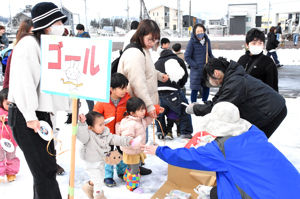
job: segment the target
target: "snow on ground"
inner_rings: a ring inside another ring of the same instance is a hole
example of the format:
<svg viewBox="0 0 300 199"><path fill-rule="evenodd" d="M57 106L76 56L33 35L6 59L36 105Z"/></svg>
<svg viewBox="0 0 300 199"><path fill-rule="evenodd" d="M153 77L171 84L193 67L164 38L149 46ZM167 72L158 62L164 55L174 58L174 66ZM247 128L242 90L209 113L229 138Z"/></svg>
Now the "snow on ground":
<svg viewBox="0 0 300 199"><path fill-rule="evenodd" d="M288 109L288 115L277 130L269 140L273 144L291 161L298 171L300 171L300 126L298 122L300 117L299 106L300 98L293 99L289 98L286 101ZM152 169L153 173L147 176L142 176L141 187L145 192L144 194L140 195L132 193L125 188L125 183L118 178L116 174L114 178L117 184L117 186L113 188L103 187L106 197L110 199L149 199L163 184L167 179L167 164L162 161L157 157L149 155L146 161L146 167ZM0 186L0 198L24 198L24 194L28 198L33 198L32 178L21 150L18 149L17 154L21 161L21 168L16 181L10 183L6 182L2 182ZM75 199L87 199L81 188L81 187L89 178L84 169L83 162L80 158L77 151L76 155L75 186ZM58 162L67 172L62 176L57 176L61 192L64 199L67 199L69 183L70 157L70 151L58 156ZM60 131L58 139L62 141L63 145L62 150L70 149L71 141L71 125L65 125L66 117L66 113L59 111L57 120ZM166 144L172 148L182 147L188 142L182 141L176 137L176 127L174 127L173 132L175 139L173 140L166 140ZM193 115L192 120L194 128L194 133L200 131L198 122L199 118ZM88 109L84 99L79 113L86 113ZM149 139L153 141L153 133L152 128L150 128ZM80 147L80 142L76 141L76 148ZM163 141L156 140L159 144L163 146Z"/></svg>

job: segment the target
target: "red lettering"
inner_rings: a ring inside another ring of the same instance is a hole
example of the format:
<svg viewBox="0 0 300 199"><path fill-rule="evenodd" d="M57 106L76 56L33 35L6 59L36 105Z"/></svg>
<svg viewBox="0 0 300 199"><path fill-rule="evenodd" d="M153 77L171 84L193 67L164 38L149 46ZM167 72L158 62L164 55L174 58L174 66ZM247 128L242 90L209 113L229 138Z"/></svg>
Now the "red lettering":
<svg viewBox="0 0 300 199"><path fill-rule="evenodd" d="M63 43L61 42L59 42L57 46L57 44L50 44L49 46L49 50L57 50L58 52L58 62L56 63L48 63L48 69L61 69L61 48L63 47Z"/></svg>
<svg viewBox="0 0 300 199"><path fill-rule="evenodd" d="M98 64L95 68L94 66L95 58L95 48L97 47L93 46L92 46L91 61L90 68L90 72L92 76L93 76L99 72L100 70L100 69Z"/></svg>
<svg viewBox="0 0 300 199"><path fill-rule="evenodd" d="M83 73L86 74L87 72L87 67L89 54L90 50L87 48L86 50L84 64Z"/></svg>
<svg viewBox="0 0 300 199"><path fill-rule="evenodd" d="M79 56L72 56L66 55L65 57L65 61L71 61L72 60L77 61L81 61L81 57Z"/></svg>

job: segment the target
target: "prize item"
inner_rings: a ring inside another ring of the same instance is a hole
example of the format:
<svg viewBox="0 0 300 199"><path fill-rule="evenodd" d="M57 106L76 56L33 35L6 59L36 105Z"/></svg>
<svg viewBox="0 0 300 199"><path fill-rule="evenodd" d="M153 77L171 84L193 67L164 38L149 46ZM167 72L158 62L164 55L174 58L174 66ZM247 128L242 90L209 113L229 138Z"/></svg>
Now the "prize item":
<svg viewBox="0 0 300 199"><path fill-rule="evenodd" d="M131 144L131 146L134 146L139 143L142 139L140 135L138 137L134 138Z"/></svg>
<svg viewBox="0 0 300 199"><path fill-rule="evenodd" d="M190 141L186 144L185 148L189 148L191 147L198 148L198 147L206 145L206 144L211 142L217 137L215 136L210 134L205 131L201 131L201 132L196 133Z"/></svg>
<svg viewBox="0 0 300 199"><path fill-rule="evenodd" d="M48 123L44 121L40 121L40 131L38 131L38 133L42 139L46 140L44 141L48 141L52 140L53 136L52 128L51 127Z"/></svg>
<svg viewBox="0 0 300 199"><path fill-rule="evenodd" d="M166 195L168 196L163 199L190 199L191 195L190 193L186 193L179 190L173 190L168 194Z"/></svg>
<svg viewBox="0 0 300 199"><path fill-rule="evenodd" d="M209 186L202 185L198 185L196 189L193 190L199 195L197 198L198 199L210 199L210 192L213 187Z"/></svg>
<svg viewBox="0 0 300 199"><path fill-rule="evenodd" d="M105 118L104 124L108 124L109 123L115 119L115 117L110 117L106 119Z"/></svg>
<svg viewBox="0 0 300 199"><path fill-rule="evenodd" d="M1 145L2 147L5 151L10 153L14 151L15 149L15 148L12 142L9 140L5 138L1 138Z"/></svg>
<svg viewBox="0 0 300 199"><path fill-rule="evenodd" d="M112 150L114 151L110 151L107 155L105 159L105 162L106 164L115 165L119 164L120 162L123 158L122 154L119 153L118 150Z"/></svg>

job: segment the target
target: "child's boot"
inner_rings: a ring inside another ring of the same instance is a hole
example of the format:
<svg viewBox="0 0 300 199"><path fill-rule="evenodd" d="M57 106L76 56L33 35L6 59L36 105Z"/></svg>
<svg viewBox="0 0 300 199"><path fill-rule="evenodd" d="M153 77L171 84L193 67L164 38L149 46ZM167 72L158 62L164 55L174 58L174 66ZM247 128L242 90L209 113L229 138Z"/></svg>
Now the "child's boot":
<svg viewBox="0 0 300 199"><path fill-rule="evenodd" d="M127 180L126 185L127 189L135 193L139 193L139 194L143 193L143 191L140 187L139 189L140 181L140 177L141 177L140 173L134 174L128 173L127 176Z"/></svg>
<svg viewBox="0 0 300 199"><path fill-rule="evenodd" d="M5 180L5 176L0 176L0 182L4 182Z"/></svg>
<svg viewBox="0 0 300 199"><path fill-rule="evenodd" d="M10 182L15 181L16 177L15 175L7 175L7 181Z"/></svg>
<svg viewBox="0 0 300 199"><path fill-rule="evenodd" d="M94 197L94 199L107 199L104 195L104 191L100 192L102 193L96 193Z"/></svg>
<svg viewBox="0 0 300 199"><path fill-rule="evenodd" d="M124 173L123 178L124 181L127 182L127 177L128 173L132 170L127 167Z"/></svg>
<svg viewBox="0 0 300 199"><path fill-rule="evenodd" d="M93 199L94 198L93 195L94 189L93 191L93 187L94 186L90 185L89 180L87 183L82 186L82 189L89 199Z"/></svg>

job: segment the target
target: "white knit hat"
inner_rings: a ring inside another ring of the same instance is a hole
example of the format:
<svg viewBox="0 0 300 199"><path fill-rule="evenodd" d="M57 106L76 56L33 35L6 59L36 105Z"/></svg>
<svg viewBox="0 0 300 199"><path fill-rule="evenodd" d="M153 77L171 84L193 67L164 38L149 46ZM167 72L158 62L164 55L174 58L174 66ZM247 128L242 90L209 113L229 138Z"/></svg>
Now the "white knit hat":
<svg viewBox="0 0 300 199"><path fill-rule="evenodd" d="M220 102L213 106L211 113L208 114L202 117L200 122L200 126L201 130L206 131L209 133L218 137L231 136L237 136L249 130L249 129L252 125L252 124L245 120L240 118L239 110L238 109L234 104L227 102Z"/></svg>

